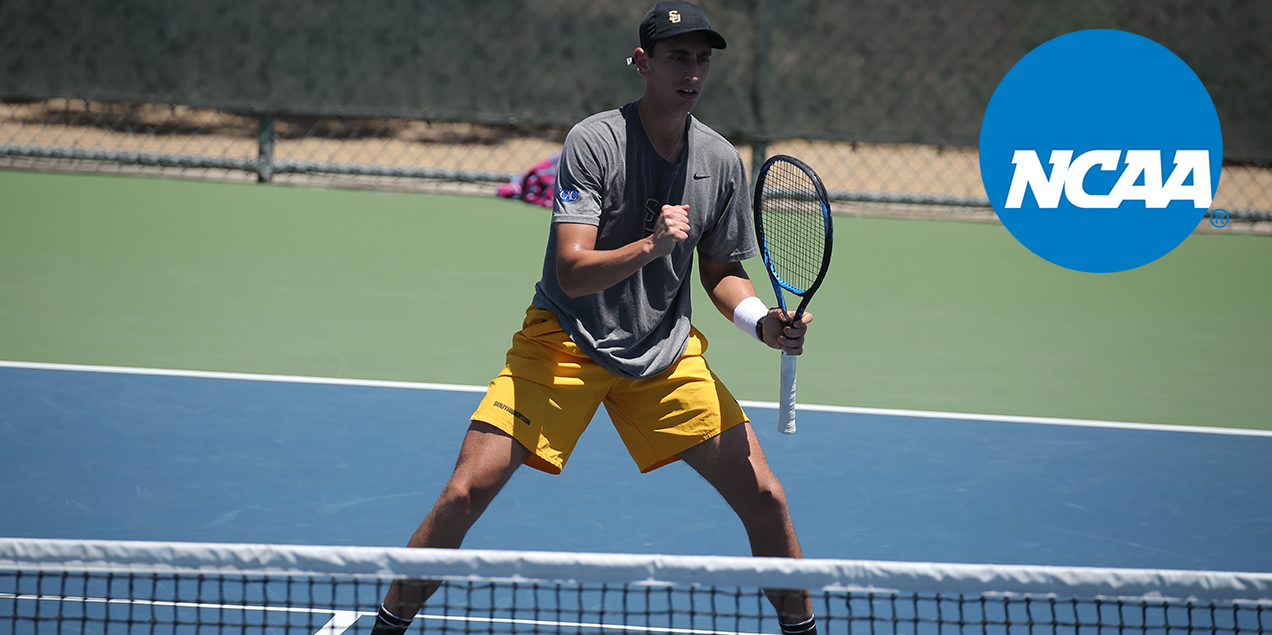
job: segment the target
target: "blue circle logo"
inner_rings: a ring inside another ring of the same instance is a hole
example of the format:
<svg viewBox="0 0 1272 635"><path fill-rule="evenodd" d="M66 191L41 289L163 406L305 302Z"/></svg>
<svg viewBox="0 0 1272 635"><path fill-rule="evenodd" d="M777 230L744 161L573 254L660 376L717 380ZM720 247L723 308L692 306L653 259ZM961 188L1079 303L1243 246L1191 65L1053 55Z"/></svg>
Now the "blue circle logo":
<svg viewBox="0 0 1272 635"><path fill-rule="evenodd" d="M1155 261L1182 243L1206 216L1219 182L1222 159L1222 137L1217 113L1205 87L1186 64L1166 48L1146 38L1121 31L1091 30L1062 35L1038 47L1019 61L1000 82L989 103L981 128L979 158L983 184L999 219L1020 243L1042 258L1060 266L1084 272L1115 272L1133 269Z"/></svg>

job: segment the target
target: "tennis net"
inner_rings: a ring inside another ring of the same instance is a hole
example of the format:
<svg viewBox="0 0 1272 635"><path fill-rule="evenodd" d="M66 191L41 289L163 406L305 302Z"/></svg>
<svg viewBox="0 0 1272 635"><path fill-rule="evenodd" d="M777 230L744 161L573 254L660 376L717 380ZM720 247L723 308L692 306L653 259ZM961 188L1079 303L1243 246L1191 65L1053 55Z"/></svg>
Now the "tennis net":
<svg viewBox="0 0 1272 635"><path fill-rule="evenodd" d="M778 632L775 615L760 589L810 589L820 633L884 635L1140 633L1158 635L1200 632L1218 634L1264 633L1272 619L1272 574L892 562L385 548L0 539L0 633L367 633L390 581L404 578L446 581L416 617L412 632L701 635Z"/></svg>

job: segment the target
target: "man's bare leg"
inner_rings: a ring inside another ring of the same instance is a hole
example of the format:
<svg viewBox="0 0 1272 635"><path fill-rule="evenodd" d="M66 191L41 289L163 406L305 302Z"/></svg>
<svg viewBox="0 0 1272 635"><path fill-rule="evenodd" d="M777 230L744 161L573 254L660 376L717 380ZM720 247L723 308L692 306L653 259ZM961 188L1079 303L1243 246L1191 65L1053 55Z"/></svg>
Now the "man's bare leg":
<svg viewBox="0 0 1272 635"><path fill-rule="evenodd" d="M753 556L802 558L802 553L789 514L783 488L769 467L753 431L748 423L736 426L715 437L679 454L680 458L712 484L737 514L745 527ZM766 589L765 593L773 604L783 625L798 625L812 617L811 603L807 591Z"/></svg>
<svg viewBox="0 0 1272 635"><path fill-rule="evenodd" d="M516 470L531 453L512 437L488 424L474 421L469 427L461 448L455 469L432 509L411 537L407 547L459 548L469 530ZM383 608L391 614L387 617L409 623L423 604L440 586L438 582L418 581L395 581L386 595ZM401 632L405 627L395 629L382 618L373 632Z"/></svg>

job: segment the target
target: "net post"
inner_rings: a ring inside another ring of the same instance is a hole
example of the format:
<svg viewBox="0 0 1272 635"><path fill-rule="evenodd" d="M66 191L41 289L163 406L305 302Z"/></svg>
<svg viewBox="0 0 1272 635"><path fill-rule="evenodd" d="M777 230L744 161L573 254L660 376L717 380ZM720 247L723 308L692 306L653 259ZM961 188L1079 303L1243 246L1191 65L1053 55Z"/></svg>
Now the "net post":
<svg viewBox="0 0 1272 635"><path fill-rule="evenodd" d="M258 183L271 183L274 170L273 150L275 135L275 117L270 114L261 114L257 116L258 126L257 142L258 146L258 160L256 166Z"/></svg>

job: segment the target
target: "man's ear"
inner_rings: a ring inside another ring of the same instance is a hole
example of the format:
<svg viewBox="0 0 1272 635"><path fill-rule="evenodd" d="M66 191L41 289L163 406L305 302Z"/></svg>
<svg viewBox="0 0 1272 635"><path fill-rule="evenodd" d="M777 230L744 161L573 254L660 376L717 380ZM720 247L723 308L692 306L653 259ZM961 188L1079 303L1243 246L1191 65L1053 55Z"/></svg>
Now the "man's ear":
<svg viewBox="0 0 1272 635"><path fill-rule="evenodd" d="M648 56L643 48L637 47L633 54L633 62L636 67L637 72L644 77L649 77L649 60Z"/></svg>

